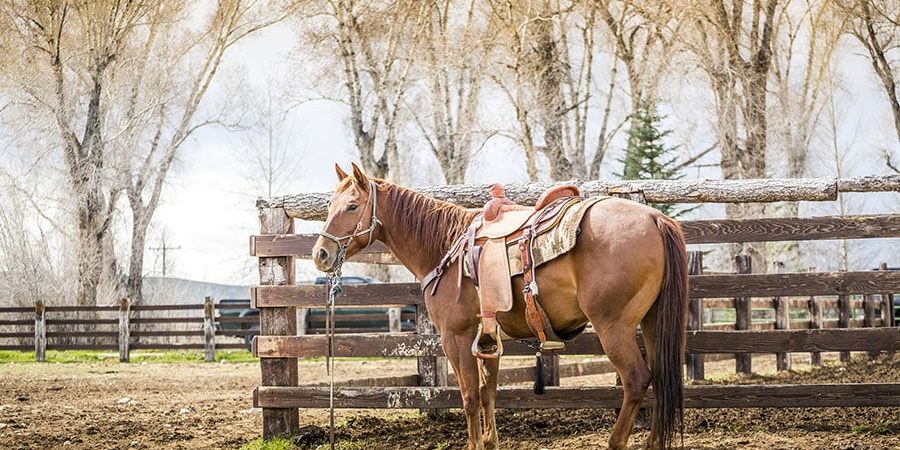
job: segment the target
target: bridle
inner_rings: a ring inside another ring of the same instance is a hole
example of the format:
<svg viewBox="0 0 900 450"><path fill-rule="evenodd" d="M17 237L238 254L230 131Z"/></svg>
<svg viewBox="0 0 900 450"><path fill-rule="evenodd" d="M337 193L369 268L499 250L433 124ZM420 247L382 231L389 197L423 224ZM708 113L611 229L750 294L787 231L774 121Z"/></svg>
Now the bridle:
<svg viewBox="0 0 900 450"><path fill-rule="evenodd" d="M326 366L329 377L329 442L331 450L335 449L334 422L334 392L335 388L334 375L334 353L335 307L337 298L342 292L342 265L346 255L346 251L353 239L367 233L368 239L365 248L371 244L373 233L377 226L382 223L376 216L377 204L376 183L369 179L369 195L363 208L371 201L372 205L371 214L368 228L363 228L363 216L358 222L354 232L344 236L338 237L323 230L317 234L334 242L339 248L332 270L328 275L328 290L326 328L327 341Z"/></svg>
<svg viewBox="0 0 900 450"><path fill-rule="evenodd" d="M343 256L352 241L357 237L367 234L368 236L367 244L364 248L369 246L372 241L372 236L377 226L382 224L376 214L377 204L376 185L374 181L369 180L369 195L364 206L365 207L371 202L372 206L370 219L368 228L363 229L363 221L364 217L359 219L354 232L341 237L335 236L323 230L317 233L317 234L334 242L338 245L339 249L337 264L342 263Z"/></svg>

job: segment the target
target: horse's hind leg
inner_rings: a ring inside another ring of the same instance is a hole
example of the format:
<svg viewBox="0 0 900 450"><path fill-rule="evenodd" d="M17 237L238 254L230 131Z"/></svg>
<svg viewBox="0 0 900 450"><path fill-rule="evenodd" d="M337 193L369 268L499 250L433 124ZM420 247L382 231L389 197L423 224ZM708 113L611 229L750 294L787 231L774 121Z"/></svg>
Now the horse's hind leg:
<svg viewBox="0 0 900 450"><path fill-rule="evenodd" d="M466 417L468 437L467 450L485 450L482 432L479 377L477 359L471 353L470 348L475 336L474 329L472 335L442 335L442 347L457 377L463 404L463 409Z"/></svg>
<svg viewBox="0 0 900 450"><path fill-rule="evenodd" d="M609 449L626 449L628 438L631 432L635 418L650 382L650 372L641 354L635 338L636 327L623 324L614 324L608 327L602 327L598 330L601 343L609 359L613 364L622 381L624 392L624 399L623 404L609 441Z"/></svg>
<svg viewBox="0 0 900 450"><path fill-rule="evenodd" d="M641 321L641 327L645 350L646 360L650 368L652 377L653 368L655 367L655 353L657 342L656 331L657 309L657 304L654 304ZM655 414L651 414L652 422L647 444L647 447L652 449L659 448L659 444L657 425L655 422Z"/></svg>
<svg viewBox="0 0 900 450"><path fill-rule="evenodd" d="M499 358L497 359L479 361L481 370L481 387L480 396L482 411L484 418L484 437L485 449L495 449L499 448L499 442L495 418L495 403L499 374Z"/></svg>

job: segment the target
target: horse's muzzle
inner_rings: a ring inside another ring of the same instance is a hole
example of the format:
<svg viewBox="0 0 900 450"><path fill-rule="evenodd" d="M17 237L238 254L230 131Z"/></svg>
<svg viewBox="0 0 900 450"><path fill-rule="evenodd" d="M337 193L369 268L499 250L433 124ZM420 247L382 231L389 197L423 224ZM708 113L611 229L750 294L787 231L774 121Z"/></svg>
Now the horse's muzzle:
<svg viewBox="0 0 900 450"><path fill-rule="evenodd" d="M312 258L314 261L317 269L323 272L333 272L336 259L336 252L330 250L324 246L317 243L312 252Z"/></svg>

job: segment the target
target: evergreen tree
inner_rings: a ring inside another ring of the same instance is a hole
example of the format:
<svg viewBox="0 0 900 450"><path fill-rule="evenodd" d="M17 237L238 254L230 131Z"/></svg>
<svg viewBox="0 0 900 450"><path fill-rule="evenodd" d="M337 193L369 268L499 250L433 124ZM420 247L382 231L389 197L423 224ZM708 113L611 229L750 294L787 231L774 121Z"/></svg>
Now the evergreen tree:
<svg viewBox="0 0 900 450"><path fill-rule="evenodd" d="M634 114L628 134L628 141L624 158L620 160L624 165L621 175L622 179L627 180L665 179L670 180L681 178L677 161L677 147L667 147L664 142L664 138L673 132L670 130L662 130L662 123L664 116L660 116L653 101L644 99L640 107ZM664 213L671 216L676 216L687 211L677 208L672 204L653 204L652 206Z"/></svg>

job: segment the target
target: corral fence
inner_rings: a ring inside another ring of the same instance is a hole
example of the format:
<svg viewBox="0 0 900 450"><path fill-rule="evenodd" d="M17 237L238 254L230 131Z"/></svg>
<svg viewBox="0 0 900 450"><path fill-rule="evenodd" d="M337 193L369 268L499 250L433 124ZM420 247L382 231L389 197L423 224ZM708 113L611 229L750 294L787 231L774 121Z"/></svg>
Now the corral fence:
<svg viewBox="0 0 900 450"><path fill-rule="evenodd" d="M883 271L750 274L751 260L743 254L735 259L735 274L702 274L702 253L691 252L689 327L686 349L689 377L703 379L705 355L736 354L738 372L750 372L750 354L779 354L779 369L789 368L789 352L891 352L900 349L900 335L891 306L893 293L900 292L900 271ZM264 437L294 433L299 427L298 408L321 408L329 406L328 388L299 385L297 357L326 356L326 335L297 335L297 309L322 306L326 293L325 286L295 286L294 257L308 257L316 235L294 233L294 219L323 220L330 193L294 196L259 202L261 235L251 237L251 254L259 258L260 285L251 291L252 306L260 309L261 335L254 339L254 353L261 358L262 384L253 391L254 405L263 409ZM418 282L345 286L339 306L415 306L417 313L416 333L336 334L335 357L416 357L419 371L411 380L416 386L367 387L363 382L337 388L333 402L337 408L409 408L436 409L462 406L458 390L448 386L447 366L434 329L427 317ZM836 200L838 192L900 191L900 176L842 179L752 180L728 181L692 180L611 183L591 182L580 185L586 195L612 194L639 200L676 203L719 203ZM880 238L900 238L900 214L862 216L683 221L682 226L689 244ZM685 407L694 408L900 406L900 383L811 385L698 385L686 387ZM622 402L621 387L599 386L575 388L552 387L539 397L529 389L501 387L496 401L499 408L617 408ZM468 207L479 207L489 196L486 186L467 185L424 189L424 193ZM727 307L735 312L733 330L703 326L704 304L712 309ZM566 346L566 355L598 355L604 352L594 333L584 333ZM547 186L533 184L506 186L507 195L519 204L532 204ZM368 247L355 260L359 262L396 263L383 244ZM763 327L752 323L755 306L773 309L774 324ZM517 341L505 345L506 355L534 355L533 348ZM791 320L790 307L805 307L808 320ZM837 320L826 320L825 310L837 309ZM854 307L863 309L862 322L855 322ZM559 385L559 375L550 377L551 384ZM652 390L645 401L653 403Z"/></svg>
<svg viewBox="0 0 900 450"><path fill-rule="evenodd" d="M129 362L130 351L139 349L172 350L203 349L206 361L214 361L216 349L229 349L246 348L246 343L222 342L221 337L240 337L255 334L259 324L257 317L225 317L221 311L249 308L250 302L243 303L217 304L208 296L203 303L161 305L133 304L123 298L118 305L102 306L65 306L47 305L39 301L32 307L0 307L0 346L0 350L34 351L36 361L46 361L46 350L118 350L120 362ZM216 336L220 336L220 342L216 342Z"/></svg>

